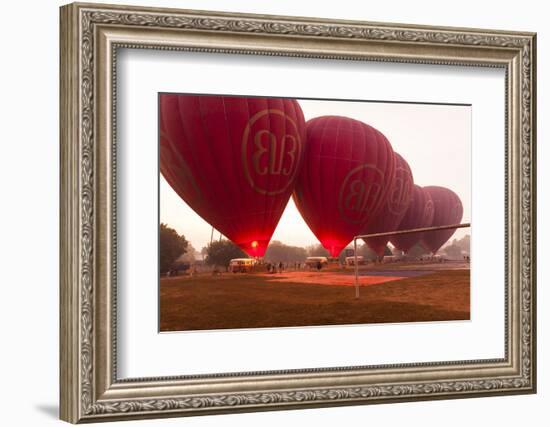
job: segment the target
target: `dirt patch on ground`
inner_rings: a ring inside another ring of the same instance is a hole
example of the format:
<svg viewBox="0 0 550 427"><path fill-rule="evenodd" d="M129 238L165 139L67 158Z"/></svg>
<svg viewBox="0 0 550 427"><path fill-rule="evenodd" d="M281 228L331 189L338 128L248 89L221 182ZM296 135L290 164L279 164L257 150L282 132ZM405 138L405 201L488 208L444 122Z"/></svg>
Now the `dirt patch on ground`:
<svg viewBox="0 0 550 427"><path fill-rule="evenodd" d="M347 274L327 272L292 271L276 274L259 274L258 276L266 278L271 282L310 284L337 286L355 286L355 276L352 274ZM360 286L365 286L383 283L390 281L401 279L406 276L394 275L367 275L363 276L359 275L358 280Z"/></svg>

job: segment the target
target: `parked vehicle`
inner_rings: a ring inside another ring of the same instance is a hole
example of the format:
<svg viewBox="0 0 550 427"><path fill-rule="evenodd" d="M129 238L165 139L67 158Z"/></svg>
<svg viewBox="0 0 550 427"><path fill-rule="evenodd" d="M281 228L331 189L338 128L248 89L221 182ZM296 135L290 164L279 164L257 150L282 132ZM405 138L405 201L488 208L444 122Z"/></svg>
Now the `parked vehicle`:
<svg viewBox="0 0 550 427"><path fill-rule="evenodd" d="M353 256L349 256L345 258L345 265L348 266L354 266L355 261L355 257ZM363 256L357 256L357 264L360 265L366 265L367 262L366 261Z"/></svg>
<svg viewBox="0 0 550 427"><path fill-rule="evenodd" d="M257 261L252 258L239 258L230 260L229 267L229 271L235 273L241 272L243 273L248 272L256 265Z"/></svg>
<svg viewBox="0 0 550 427"><path fill-rule="evenodd" d="M319 269L327 266L328 265L328 261L327 257L307 257L305 263L307 267L315 269Z"/></svg>

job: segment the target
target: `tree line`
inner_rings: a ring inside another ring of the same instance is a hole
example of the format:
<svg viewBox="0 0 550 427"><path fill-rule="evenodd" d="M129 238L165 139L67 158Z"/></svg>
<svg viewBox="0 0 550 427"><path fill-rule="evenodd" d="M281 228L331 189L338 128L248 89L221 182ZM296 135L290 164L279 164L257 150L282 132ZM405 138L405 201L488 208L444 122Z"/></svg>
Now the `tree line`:
<svg viewBox="0 0 550 427"><path fill-rule="evenodd" d="M201 254L207 265L222 267L227 267L231 259L248 257L245 252L228 239L222 239L211 242L198 253L183 235L178 234L176 230L161 222L159 242L160 248L159 260L160 272L165 273L175 266L176 262L191 264L197 260ZM276 240L270 243L263 258L266 263L277 263L281 262L286 264L301 263L305 261L307 257L316 256L330 257L328 252L320 243L303 247L288 245ZM470 236L467 235L460 239L455 239L440 251L449 258L460 259L466 252L469 256L470 246ZM357 241L357 255L371 261L379 258L366 244ZM429 255L428 251L421 245L417 244L409 251L409 255L415 257ZM338 260L343 263L347 253L343 249ZM386 246L385 255L392 255L390 248ZM345 249L350 249L354 247L350 245Z"/></svg>

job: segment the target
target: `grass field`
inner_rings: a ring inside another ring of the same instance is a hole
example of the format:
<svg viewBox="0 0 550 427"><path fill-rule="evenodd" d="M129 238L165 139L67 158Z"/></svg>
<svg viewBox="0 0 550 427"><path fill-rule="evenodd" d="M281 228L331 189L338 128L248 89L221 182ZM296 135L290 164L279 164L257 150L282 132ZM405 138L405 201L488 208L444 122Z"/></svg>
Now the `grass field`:
<svg viewBox="0 0 550 427"><path fill-rule="evenodd" d="M185 276L160 279L160 331L171 331L325 325L456 320L468 320L470 316L470 269L445 270L441 269L434 271L423 271L422 275L402 278L393 276L393 272L370 277L366 271L362 277L359 300L354 298L353 275L349 272L320 272L304 274L296 272L280 275L224 273L218 276L207 274L193 277ZM311 274L316 274L320 282L332 282L329 274L341 276L339 285L317 284L311 278Z"/></svg>

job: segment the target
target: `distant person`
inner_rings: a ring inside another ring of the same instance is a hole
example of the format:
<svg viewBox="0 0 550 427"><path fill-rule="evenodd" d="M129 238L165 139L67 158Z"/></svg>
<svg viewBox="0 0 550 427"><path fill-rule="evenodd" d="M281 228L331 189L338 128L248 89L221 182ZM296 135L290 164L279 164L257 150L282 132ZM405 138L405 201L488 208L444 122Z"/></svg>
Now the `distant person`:
<svg viewBox="0 0 550 427"><path fill-rule="evenodd" d="M284 268L284 266L282 262L279 262L279 267L278 265L279 271L277 272L281 273L282 273L282 272Z"/></svg>
<svg viewBox="0 0 550 427"><path fill-rule="evenodd" d="M320 271L322 268L322 263L319 261L317 261L317 265L316 266L318 271Z"/></svg>

